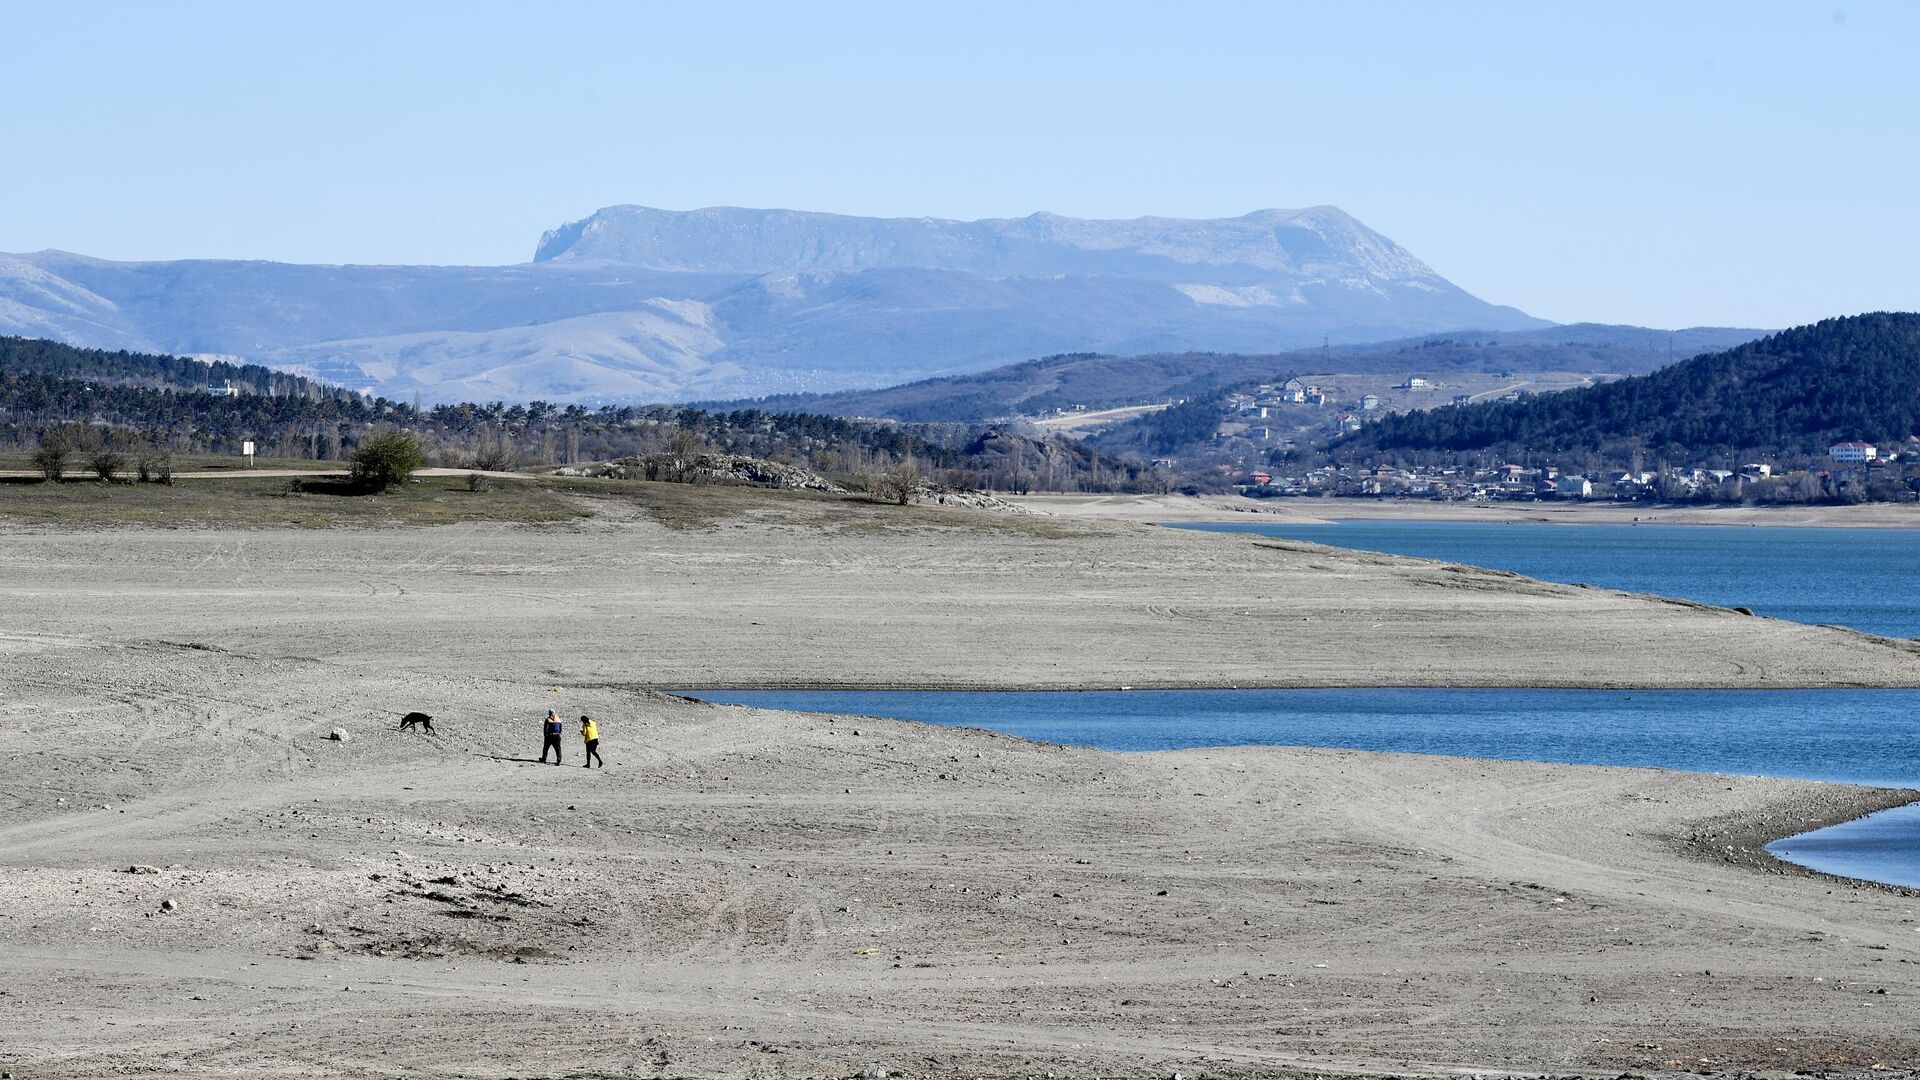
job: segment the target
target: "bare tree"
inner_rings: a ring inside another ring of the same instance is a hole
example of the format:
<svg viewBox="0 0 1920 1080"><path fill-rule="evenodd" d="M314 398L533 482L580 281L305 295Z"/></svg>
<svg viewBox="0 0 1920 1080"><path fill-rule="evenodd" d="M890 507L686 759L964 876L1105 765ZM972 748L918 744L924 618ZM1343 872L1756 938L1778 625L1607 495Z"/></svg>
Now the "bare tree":
<svg viewBox="0 0 1920 1080"><path fill-rule="evenodd" d="M877 500L892 501L901 507L918 498L922 485L921 475L916 465L909 459L895 464L884 471L873 475L868 482L868 490Z"/></svg>
<svg viewBox="0 0 1920 1080"><path fill-rule="evenodd" d="M478 447L470 462L472 468L484 471L508 471L515 467L517 454L515 445L510 435L496 431L492 425L482 425L479 432Z"/></svg>

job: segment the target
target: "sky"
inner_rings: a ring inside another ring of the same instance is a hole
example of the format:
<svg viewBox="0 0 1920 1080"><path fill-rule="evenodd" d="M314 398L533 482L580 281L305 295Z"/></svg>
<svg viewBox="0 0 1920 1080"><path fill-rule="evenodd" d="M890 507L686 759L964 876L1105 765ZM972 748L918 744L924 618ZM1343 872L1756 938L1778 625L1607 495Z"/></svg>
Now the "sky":
<svg viewBox="0 0 1920 1080"><path fill-rule="evenodd" d="M1558 321L1777 327L1866 310L1920 309L1920 3L1669 3L748 3L0 3L0 40L10 43L0 87L0 252L57 248L112 259L241 258L303 262L504 264L529 260L541 232L607 205L779 207L881 216L1235 216L1260 208L1335 204L1396 241L1471 293Z"/></svg>

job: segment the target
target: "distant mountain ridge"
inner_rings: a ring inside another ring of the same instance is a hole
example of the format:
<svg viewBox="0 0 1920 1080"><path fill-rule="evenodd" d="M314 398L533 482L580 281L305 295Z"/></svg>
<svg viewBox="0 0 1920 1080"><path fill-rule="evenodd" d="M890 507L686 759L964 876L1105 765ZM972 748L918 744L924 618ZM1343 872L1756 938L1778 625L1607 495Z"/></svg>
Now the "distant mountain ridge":
<svg viewBox="0 0 1920 1080"><path fill-rule="evenodd" d="M1383 283L1420 282L1437 289L1451 286L1401 247L1334 207L1259 211L1233 219L1197 220L1157 217L1122 220L1086 220L1041 212L1024 218L965 221L932 218L880 219L807 212L721 207L679 212L627 205L606 208L543 235L533 261L596 260L661 270L765 274L788 270L866 270L907 267L964 272L996 278L1094 274L1247 285L1280 274L1331 278L1360 277Z"/></svg>
<svg viewBox="0 0 1920 1080"><path fill-rule="evenodd" d="M316 266L240 261L114 262L54 251L0 256L0 333L43 336L91 347L229 357L276 366L400 399L451 400L493 398L591 402L678 400L878 386L992 368L1024 357L1074 351L1126 354L1190 351L1263 352L1461 331L1524 330L1552 325L1467 294L1388 239L1333 207L1261 211L1231 219L1091 221L1046 214L969 222L723 208L679 212L619 205L552 230L540 240L533 263L502 267Z"/></svg>

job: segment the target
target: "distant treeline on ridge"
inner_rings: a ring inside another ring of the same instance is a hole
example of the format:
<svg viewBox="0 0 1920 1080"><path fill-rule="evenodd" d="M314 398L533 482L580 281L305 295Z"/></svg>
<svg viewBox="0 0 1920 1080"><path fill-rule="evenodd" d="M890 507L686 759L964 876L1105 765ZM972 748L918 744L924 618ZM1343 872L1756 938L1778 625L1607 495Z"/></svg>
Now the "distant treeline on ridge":
<svg viewBox="0 0 1920 1080"><path fill-rule="evenodd" d="M130 448L151 447L174 452L236 453L251 440L262 457L343 460L368 438L386 431L405 431L421 441L432 464L492 469L541 464L557 465L693 449L748 454L833 473L862 473L910 460L937 480L957 486L1017 490L1112 491L1164 489L1168 478L1128 459L1105 455L1071 439L1041 438L991 425L905 425L763 409L706 410L671 405L586 407L545 402L434 405L428 409L360 394L261 366L167 356L83 349L44 340L0 337L0 450L38 447L43 433L77 424Z"/></svg>
<svg viewBox="0 0 1920 1080"><path fill-rule="evenodd" d="M1622 462L1636 455L1677 461L1724 457L1777 461L1819 458L1832 443L1855 440L1898 446L1920 434L1920 313L1873 313L1793 328L1725 351L1699 356L1649 374L1520 401L1450 406L1389 416L1335 444L1343 457L1422 451L1599 455Z"/></svg>

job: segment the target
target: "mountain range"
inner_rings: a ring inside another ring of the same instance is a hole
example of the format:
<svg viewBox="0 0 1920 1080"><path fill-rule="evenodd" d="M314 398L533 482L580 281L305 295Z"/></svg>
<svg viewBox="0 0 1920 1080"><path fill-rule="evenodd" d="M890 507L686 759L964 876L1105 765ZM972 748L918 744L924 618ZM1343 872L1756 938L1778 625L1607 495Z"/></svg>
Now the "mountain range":
<svg viewBox="0 0 1920 1080"><path fill-rule="evenodd" d="M616 205L545 233L528 263L497 267L327 266L228 260L116 262L56 251L0 256L0 333L49 338L90 347L221 357L265 364L399 399L617 402L736 397L868 387L973 372L1048 353L1270 352L1468 330L1509 332L1553 325L1462 291L1387 238L1333 207L1261 211L1231 219L1082 220L1049 214L993 220L883 219L778 210L718 208L682 212Z"/></svg>

